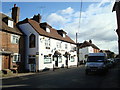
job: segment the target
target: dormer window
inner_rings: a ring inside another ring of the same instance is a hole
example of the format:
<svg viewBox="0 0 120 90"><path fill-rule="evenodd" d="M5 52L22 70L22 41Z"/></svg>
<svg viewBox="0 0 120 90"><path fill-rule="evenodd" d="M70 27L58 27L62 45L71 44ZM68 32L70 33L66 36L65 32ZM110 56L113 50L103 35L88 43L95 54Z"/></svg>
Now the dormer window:
<svg viewBox="0 0 120 90"><path fill-rule="evenodd" d="M12 20L8 20L8 26L12 28L13 28L13 21Z"/></svg>
<svg viewBox="0 0 120 90"><path fill-rule="evenodd" d="M46 28L46 32L50 33L50 30L47 26Z"/></svg>
<svg viewBox="0 0 120 90"><path fill-rule="evenodd" d="M40 27L46 31L46 32L50 33L50 28L52 28L50 25L45 22L46 23L40 23Z"/></svg>
<svg viewBox="0 0 120 90"><path fill-rule="evenodd" d="M65 39L66 36L63 32L63 36Z"/></svg>
<svg viewBox="0 0 120 90"><path fill-rule="evenodd" d="M58 34L59 34L63 37L65 38L66 36L66 32L62 30L57 30Z"/></svg>

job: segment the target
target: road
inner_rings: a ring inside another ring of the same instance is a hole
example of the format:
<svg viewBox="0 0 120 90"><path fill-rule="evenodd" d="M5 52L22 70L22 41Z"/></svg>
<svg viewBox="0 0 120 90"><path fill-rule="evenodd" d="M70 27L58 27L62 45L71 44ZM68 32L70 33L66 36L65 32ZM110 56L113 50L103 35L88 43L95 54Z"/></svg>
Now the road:
<svg viewBox="0 0 120 90"><path fill-rule="evenodd" d="M117 65L109 70L110 71L105 74L99 75L101 74L93 74L85 75L85 69L84 65L80 65L82 66L66 69L61 69L54 71L49 71L45 73L41 74L42 73L38 73L36 74L31 76L19 77L16 78L3 80L2 87L5 88L10 88L14 87L19 88L120 88L120 72L119 74L120 69L120 65Z"/></svg>

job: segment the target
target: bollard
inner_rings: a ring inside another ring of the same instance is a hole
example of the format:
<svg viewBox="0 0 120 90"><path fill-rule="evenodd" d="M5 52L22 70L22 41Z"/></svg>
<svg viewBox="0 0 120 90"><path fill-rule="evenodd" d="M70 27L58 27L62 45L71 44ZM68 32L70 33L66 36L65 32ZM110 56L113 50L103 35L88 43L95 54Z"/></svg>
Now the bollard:
<svg viewBox="0 0 120 90"><path fill-rule="evenodd" d="M54 63L53 66L53 72L55 70L54 67Z"/></svg>

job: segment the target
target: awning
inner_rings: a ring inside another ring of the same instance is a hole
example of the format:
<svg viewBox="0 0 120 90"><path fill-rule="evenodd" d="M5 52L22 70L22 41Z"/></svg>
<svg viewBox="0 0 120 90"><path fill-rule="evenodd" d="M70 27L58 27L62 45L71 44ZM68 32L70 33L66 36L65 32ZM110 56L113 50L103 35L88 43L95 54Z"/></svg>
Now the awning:
<svg viewBox="0 0 120 90"><path fill-rule="evenodd" d="M68 52L65 52L65 54L63 56L67 57L68 55L72 55Z"/></svg>
<svg viewBox="0 0 120 90"><path fill-rule="evenodd" d="M61 54L61 53L57 51L55 51L54 56L62 55Z"/></svg>
<svg viewBox="0 0 120 90"><path fill-rule="evenodd" d="M13 52L7 51L0 51L0 56L1 54L4 55L9 54L13 54Z"/></svg>
<svg viewBox="0 0 120 90"><path fill-rule="evenodd" d="M72 55L68 52L65 52L66 55Z"/></svg>

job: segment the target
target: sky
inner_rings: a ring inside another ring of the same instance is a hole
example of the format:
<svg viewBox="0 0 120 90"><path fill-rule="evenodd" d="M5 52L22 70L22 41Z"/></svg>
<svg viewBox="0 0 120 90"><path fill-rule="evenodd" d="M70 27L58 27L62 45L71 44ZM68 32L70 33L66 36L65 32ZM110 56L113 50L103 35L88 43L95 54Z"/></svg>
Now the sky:
<svg viewBox="0 0 120 90"><path fill-rule="evenodd" d="M82 1L82 8L79 7L81 7L81 3L80 1L78 2L47 2L49 1L43 2L35 2L35 0L31 2L2 2L2 12L7 15L11 17L11 10L14 4L17 4L18 7L20 7L20 21L25 19L26 18L31 18L36 14L41 13L39 14L43 17L42 18L41 22L46 22L52 26L54 28L58 30L62 29L67 32L68 36L72 38L75 42L76 40L75 36L77 31L78 35L78 42L81 43L85 41L85 40L88 41L91 39L93 43L97 46L102 50L110 50L116 53L117 55L118 51L118 38L116 32L117 27L116 14L115 12L112 12L112 9L114 4L114 0L108 0L105 2L106 0L99 0L99 2L86 2L83 0ZM80 16L80 9L81 11L81 19Z"/></svg>

